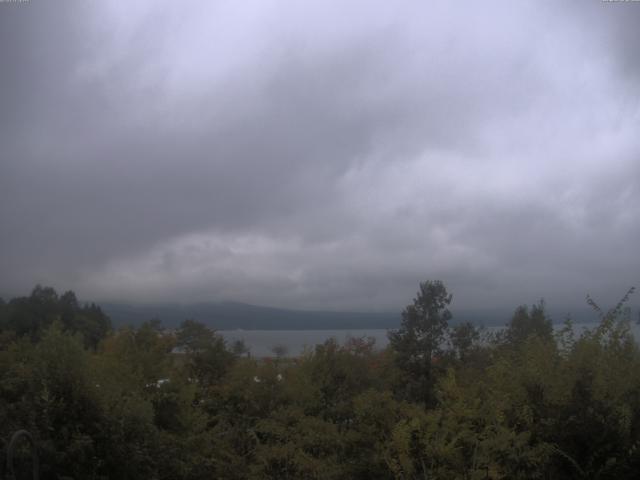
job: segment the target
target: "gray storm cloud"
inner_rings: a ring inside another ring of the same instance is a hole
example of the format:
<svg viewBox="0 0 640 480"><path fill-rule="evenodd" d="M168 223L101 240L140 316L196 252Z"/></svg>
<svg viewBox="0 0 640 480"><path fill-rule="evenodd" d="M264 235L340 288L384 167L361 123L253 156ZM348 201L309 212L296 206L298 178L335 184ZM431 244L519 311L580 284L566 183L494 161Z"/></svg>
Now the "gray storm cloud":
<svg viewBox="0 0 640 480"><path fill-rule="evenodd" d="M0 223L0 293L23 293L38 282L76 290L81 297L99 300L233 300L288 307L360 310L398 309L410 299L420 279L440 278L450 287L462 307L512 306L544 297L553 305L579 305L587 292L612 302L631 285L640 285L640 166L639 39L640 4L616 2L484 2L473 5L447 2L178 2L32 2L0 4Z"/></svg>

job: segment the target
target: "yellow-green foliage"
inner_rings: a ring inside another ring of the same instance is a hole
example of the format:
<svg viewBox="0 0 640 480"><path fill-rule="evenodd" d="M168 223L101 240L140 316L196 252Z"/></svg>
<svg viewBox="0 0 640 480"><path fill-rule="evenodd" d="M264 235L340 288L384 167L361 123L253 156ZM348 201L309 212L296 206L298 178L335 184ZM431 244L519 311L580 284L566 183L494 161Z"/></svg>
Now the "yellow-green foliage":
<svg viewBox="0 0 640 480"><path fill-rule="evenodd" d="M457 329L452 349L429 350L429 374L415 370L426 359L418 349L412 354L421 361L407 364L394 346L380 351L369 339L353 339L342 346L332 339L297 357L258 359L232 352L218 335L196 322L187 322L176 332L166 332L155 322L105 333L96 345L87 342L78 322L65 324L44 311L45 326L37 326L27 315L28 325L13 331L11 322L0 325L0 434L4 438L17 429L28 428L38 441L44 478L113 479L447 479L636 478L640 467L640 352L623 314L602 315L600 326L586 333L575 332L570 322L555 336L550 333L542 304L530 311L520 307L504 334L484 342L471 324ZM408 394L407 385L423 385L429 401ZM5 320L20 309L14 302L12 313L0 312ZM45 288L38 298L46 293L55 307L55 297Z"/></svg>

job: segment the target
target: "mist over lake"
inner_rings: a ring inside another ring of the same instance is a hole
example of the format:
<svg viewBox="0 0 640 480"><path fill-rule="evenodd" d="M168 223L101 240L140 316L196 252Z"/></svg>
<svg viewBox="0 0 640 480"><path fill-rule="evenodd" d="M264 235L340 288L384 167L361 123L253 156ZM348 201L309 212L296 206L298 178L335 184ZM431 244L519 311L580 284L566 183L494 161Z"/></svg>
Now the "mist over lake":
<svg viewBox="0 0 640 480"><path fill-rule="evenodd" d="M297 356L332 338L343 344L347 339L352 338L370 337L375 339L375 347L381 349L386 347L389 343L387 335L388 329L364 329L346 330L221 330L217 332L222 335L229 345L241 339L249 349L251 355L258 357L266 357L275 356L273 348L277 346L285 347L287 356ZM573 324L577 336L586 329L592 329L598 326L598 322ZM636 340L640 339L640 326L635 322L631 322L631 330ZM484 328L486 332L495 332L504 329L504 327L492 326ZM554 326L555 331L562 329L564 325L557 322Z"/></svg>

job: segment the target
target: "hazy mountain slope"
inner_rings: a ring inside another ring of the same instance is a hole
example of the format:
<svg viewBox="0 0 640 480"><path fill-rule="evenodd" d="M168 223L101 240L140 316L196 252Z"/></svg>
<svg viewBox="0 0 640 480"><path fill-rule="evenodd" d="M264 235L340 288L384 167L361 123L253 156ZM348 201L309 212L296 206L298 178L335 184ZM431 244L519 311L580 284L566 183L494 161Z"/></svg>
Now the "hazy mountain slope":
<svg viewBox="0 0 640 480"><path fill-rule="evenodd" d="M398 328L401 318L400 312L342 312L291 310L229 302L211 302L209 303L185 304L170 303L160 304L132 304L104 303L100 304L116 326L129 324L138 325L147 320L158 318L166 327L175 327L185 319L193 319L204 323L215 329L222 330L241 329L280 330L349 329L379 329ZM507 322L510 311L454 311L453 323L468 321L478 324L491 325L503 325Z"/></svg>

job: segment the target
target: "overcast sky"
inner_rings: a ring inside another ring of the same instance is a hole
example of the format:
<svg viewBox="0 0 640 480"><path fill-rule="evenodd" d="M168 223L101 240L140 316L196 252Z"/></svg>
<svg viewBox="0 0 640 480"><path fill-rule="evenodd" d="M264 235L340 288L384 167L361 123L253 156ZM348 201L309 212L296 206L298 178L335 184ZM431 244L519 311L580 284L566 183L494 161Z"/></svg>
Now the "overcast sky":
<svg viewBox="0 0 640 480"><path fill-rule="evenodd" d="M345 310L396 310L412 300L420 280L443 279L459 307L512 307L544 297L551 306L583 305L586 292L609 305L640 279L640 2L562 1L268 1L35 1L0 4L0 291L3 295L26 294L37 283L73 290L83 299L151 302L229 300L284 307Z"/></svg>

